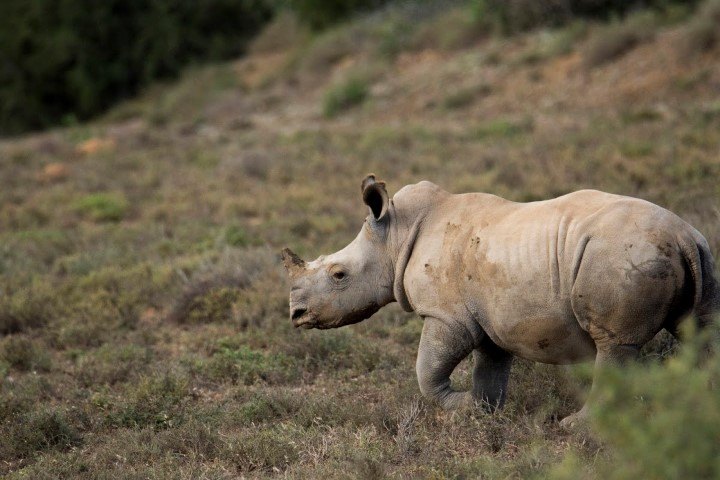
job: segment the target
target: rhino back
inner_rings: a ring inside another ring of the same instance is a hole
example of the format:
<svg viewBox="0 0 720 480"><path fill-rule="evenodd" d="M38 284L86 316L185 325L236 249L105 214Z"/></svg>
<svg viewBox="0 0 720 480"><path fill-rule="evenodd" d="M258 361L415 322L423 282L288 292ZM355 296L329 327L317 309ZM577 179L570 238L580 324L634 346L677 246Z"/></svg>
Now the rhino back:
<svg viewBox="0 0 720 480"><path fill-rule="evenodd" d="M609 305L621 301L616 293L619 281L652 283L651 288L672 283L668 278L682 275L683 266L675 240L678 234L692 228L669 211L645 201L594 191L580 191L552 200L528 203L514 203L486 194L451 195L431 212L418 239L405 276L409 299L419 314L476 321L498 345L530 359L552 363L569 363L594 354L595 348L587 330L588 318L575 312L579 308L596 308L592 296ZM593 263L592 278L584 273L583 295L590 297L583 303L577 303L578 288L575 284L581 265ZM640 265L640 277L633 271L633 265Z"/></svg>

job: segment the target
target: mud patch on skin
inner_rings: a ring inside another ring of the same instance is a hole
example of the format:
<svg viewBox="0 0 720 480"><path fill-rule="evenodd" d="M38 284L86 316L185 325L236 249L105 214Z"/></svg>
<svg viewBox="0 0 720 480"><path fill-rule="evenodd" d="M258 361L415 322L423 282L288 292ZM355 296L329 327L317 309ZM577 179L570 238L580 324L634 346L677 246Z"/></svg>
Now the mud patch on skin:
<svg viewBox="0 0 720 480"><path fill-rule="evenodd" d="M625 278L629 280L633 278L634 275L638 275L649 278L656 279L666 279L672 276L676 276L671 262L666 259L650 259L637 264L631 262L629 267L625 269Z"/></svg>
<svg viewBox="0 0 720 480"><path fill-rule="evenodd" d="M666 242L663 244L658 244L657 247L658 251L663 255L668 258L671 258L675 252L675 250L670 242Z"/></svg>
<svg viewBox="0 0 720 480"><path fill-rule="evenodd" d="M548 339L543 339L537 342L538 346L541 350L547 348L550 344L550 343Z"/></svg>

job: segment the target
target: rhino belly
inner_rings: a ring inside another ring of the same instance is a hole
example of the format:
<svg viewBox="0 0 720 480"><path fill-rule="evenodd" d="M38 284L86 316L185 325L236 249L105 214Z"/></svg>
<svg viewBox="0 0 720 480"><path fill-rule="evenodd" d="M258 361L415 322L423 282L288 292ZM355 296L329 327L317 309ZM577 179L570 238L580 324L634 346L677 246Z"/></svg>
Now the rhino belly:
<svg viewBox="0 0 720 480"><path fill-rule="evenodd" d="M573 314L549 310L545 312L540 309L534 308L530 314L516 311L509 315L501 315L493 321L486 328L487 332L499 346L523 358L534 361L552 364L567 364L579 362L593 358L596 352L594 343L587 332L582 329Z"/></svg>

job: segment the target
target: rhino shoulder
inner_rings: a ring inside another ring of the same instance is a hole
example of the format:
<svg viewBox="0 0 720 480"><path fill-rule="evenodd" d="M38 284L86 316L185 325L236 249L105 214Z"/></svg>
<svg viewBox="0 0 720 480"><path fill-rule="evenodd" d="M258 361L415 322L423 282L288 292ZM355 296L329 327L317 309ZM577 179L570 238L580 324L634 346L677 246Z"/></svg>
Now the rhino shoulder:
<svg viewBox="0 0 720 480"><path fill-rule="evenodd" d="M401 198L407 196L424 196L422 195L430 196L444 193L447 194L447 192L437 185L427 180L423 180L415 184L407 185L402 188L395 194L394 198Z"/></svg>
<svg viewBox="0 0 720 480"><path fill-rule="evenodd" d="M415 184L407 185L398 191L393 197L392 201L395 206L401 208L420 208L437 203L438 200L451 194L437 185L429 181L424 180Z"/></svg>

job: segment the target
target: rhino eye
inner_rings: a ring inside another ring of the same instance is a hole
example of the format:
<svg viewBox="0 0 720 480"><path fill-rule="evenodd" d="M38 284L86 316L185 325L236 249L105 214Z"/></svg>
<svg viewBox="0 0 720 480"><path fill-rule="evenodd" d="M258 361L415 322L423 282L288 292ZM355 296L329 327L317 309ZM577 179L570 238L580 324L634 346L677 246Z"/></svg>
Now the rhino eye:
<svg viewBox="0 0 720 480"><path fill-rule="evenodd" d="M346 276L345 272L341 271L337 271L333 273L332 276L335 280L343 280Z"/></svg>

